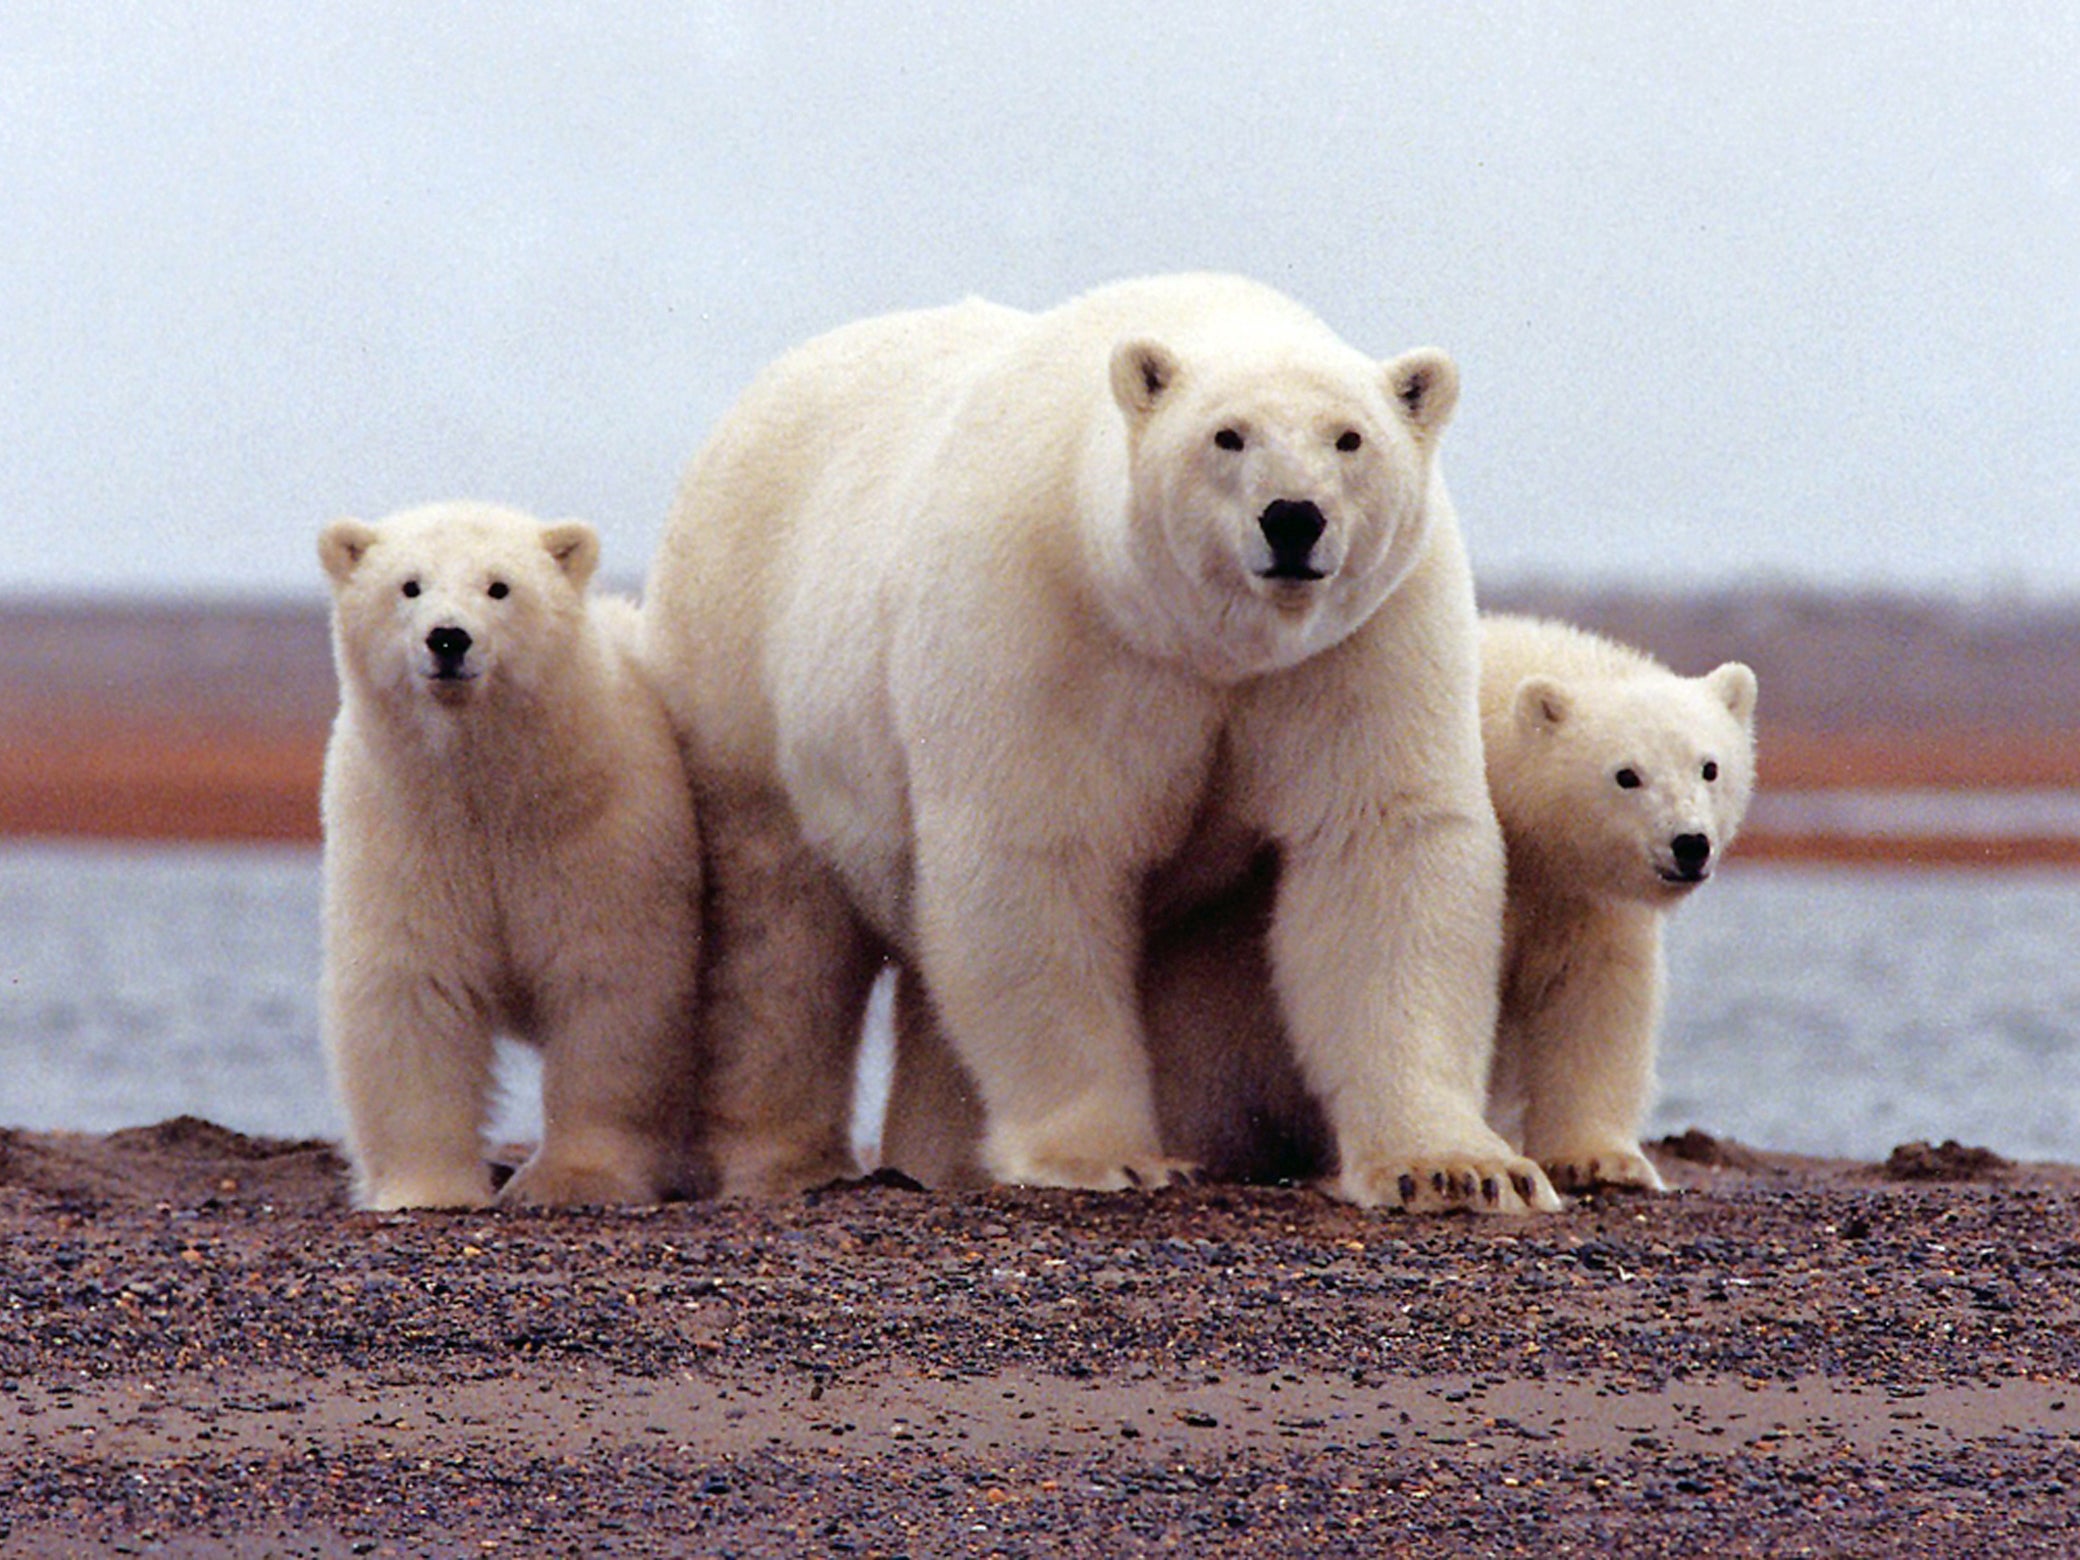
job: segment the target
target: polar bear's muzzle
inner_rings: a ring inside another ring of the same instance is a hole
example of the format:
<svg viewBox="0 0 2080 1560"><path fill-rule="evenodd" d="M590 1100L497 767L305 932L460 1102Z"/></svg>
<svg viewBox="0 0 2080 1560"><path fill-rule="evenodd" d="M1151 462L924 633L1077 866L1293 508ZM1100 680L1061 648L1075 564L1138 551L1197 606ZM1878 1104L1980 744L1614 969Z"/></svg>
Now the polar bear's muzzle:
<svg viewBox="0 0 2080 1560"><path fill-rule="evenodd" d="M1327 521L1318 505L1308 500L1277 499L1265 507L1257 521L1269 554L1269 561L1259 572L1261 579L1307 583L1323 579L1326 572L1315 563L1316 547L1327 528Z"/></svg>
<svg viewBox="0 0 2080 1560"><path fill-rule="evenodd" d="M1674 836L1669 843L1670 865L1660 868L1660 875L1665 883L1679 887L1688 887L1703 883L1709 878L1714 849L1710 837L1704 833L1686 832Z"/></svg>
<svg viewBox="0 0 2080 1560"><path fill-rule="evenodd" d="M467 630L458 626L444 625L433 628L426 636L425 647L430 659L426 675L435 682L456 682L469 680L477 674L468 661L473 641Z"/></svg>

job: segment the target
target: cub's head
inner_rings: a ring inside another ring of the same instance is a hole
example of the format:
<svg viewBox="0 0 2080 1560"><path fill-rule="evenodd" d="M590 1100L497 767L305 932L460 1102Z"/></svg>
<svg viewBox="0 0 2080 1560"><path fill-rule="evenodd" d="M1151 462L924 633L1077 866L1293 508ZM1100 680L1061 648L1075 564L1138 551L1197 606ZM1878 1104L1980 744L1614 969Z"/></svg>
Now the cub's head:
<svg viewBox="0 0 2080 1560"><path fill-rule="evenodd" d="M375 524L341 518L323 528L318 553L332 585L335 654L342 677L386 700L427 701L436 708L461 709L515 693L534 692L556 676L575 648L585 619L585 592L599 557L599 540L590 526L576 520L545 524L515 511L482 504L452 502L407 511Z"/></svg>
<svg viewBox="0 0 2080 1560"><path fill-rule="evenodd" d="M1509 717L1509 755L1490 755L1496 806L1514 850L1526 849L1585 892L1658 904L1679 898L1710 878L1743 819L1753 787L1753 722L1758 688L1751 669L1731 661L1698 678L1659 672L1630 677L1566 679L1534 674L1518 684Z"/></svg>
<svg viewBox="0 0 2080 1560"><path fill-rule="evenodd" d="M1128 450L1128 543L1143 574L1154 573L1178 596L1175 612L1191 616L1236 677L1276 670L1329 646L1361 624L1405 575L1420 552L1435 503L1432 481L1435 447L1458 399L1458 372L1445 353L1424 348L1380 365L1333 341L1267 332L1198 344L1187 354L1148 337L1123 340L1111 352L1110 389L1126 422Z"/></svg>

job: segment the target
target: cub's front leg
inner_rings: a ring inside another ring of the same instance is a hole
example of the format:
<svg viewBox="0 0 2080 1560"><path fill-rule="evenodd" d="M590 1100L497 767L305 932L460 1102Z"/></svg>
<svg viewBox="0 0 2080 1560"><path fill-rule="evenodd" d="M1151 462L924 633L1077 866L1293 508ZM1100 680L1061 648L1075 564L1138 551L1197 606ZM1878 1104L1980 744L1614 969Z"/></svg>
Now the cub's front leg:
<svg viewBox="0 0 2080 1560"><path fill-rule="evenodd" d="M336 959L326 973L324 997L326 1047L336 1089L345 1109L356 1206L374 1210L488 1206L494 1193L480 1138L494 1083L492 1036L480 1013L433 972L365 956Z"/></svg>
<svg viewBox="0 0 2080 1560"><path fill-rule="evenodd" d="M1660 923L1651 908L1581 906L1577 915L1544 929L1564 942L1513 946L1504 987L1499 1058L1523 1095L1523 1147L1565 1191L1585 1191L1604 1184L1662 1192L1666 1185L1640 1145L1639 1130L1654 1093L1654 1061L1663 983Z"/></svg>

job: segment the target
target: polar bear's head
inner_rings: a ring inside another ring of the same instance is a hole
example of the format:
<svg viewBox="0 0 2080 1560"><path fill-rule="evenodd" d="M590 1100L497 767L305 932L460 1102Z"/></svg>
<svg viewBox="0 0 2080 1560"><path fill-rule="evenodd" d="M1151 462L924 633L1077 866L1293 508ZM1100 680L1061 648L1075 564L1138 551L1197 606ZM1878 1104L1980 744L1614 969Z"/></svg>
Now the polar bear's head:
<svg viewBox="0 0 2080 1560"><path fill-rule="evenodd" d="M1191 611L1219 625L1219 651L1235 676L1275 670L1323 649L1360 625L1414 565L1440 498L1433 486L1434 449L1458 399L1458 371L1445 353L1425 348L1379 364L1331 340L1267 332L1182 351L1144 336L1120 341L1111 352L1110 388L1127 424L1129 545L1147 567L1187 582Z"/></svg>
<svg viewBox="0 0 2080 1560"><path fill-rule="evenodd" d="M600 555L593 528L577 520L545 524L519 512L479 503L448 503L409 510L373 525L356 519L336 519L320 533L319 554L333 590L335 649L342 675L383 699L456 710L501 697L538 691L574 652L585 618L585 592Z"/></svg>
<svg viewBox="0 0 2080 1560"><path fill-rule="evenodd" d="M1661 671L1626 677L1565 679L1547 675L1527 676L1517 687L1506 729L1492 736L1512 751L1489 756L1495 799L1513 850L1527 849L1581 892L1654 903L1680 897L1709 878L1743 819L1753 786L1753 724L1758 681L1746 665L1730 661L1702 677L1688 678Z"/></svg>

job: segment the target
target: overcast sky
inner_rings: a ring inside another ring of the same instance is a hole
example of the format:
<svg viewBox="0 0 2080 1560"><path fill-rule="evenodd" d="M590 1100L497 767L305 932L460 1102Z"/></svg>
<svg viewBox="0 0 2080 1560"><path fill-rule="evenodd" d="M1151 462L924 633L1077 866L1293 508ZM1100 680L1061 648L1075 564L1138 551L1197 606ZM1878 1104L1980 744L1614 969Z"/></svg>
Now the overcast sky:
<svg viewBox="0 0 2080 1560"><path fill-rule="evenodd" d="M1686 583L1765 576L1949 590L2080 589L2080 6L2052 3L1450 5L1082 4L238 4L15 0L0 25L0 591L319 593L312 539L326 518L469 494L600 524L612 575L639 576L686 458L758 366L808 335L858 315L979 295L1040 308L1116 276L1206 267L1246 272L1292 292L1377 356L1432 342L1458 356L1465 390L1444 458L1481 578Z"/></svg>

